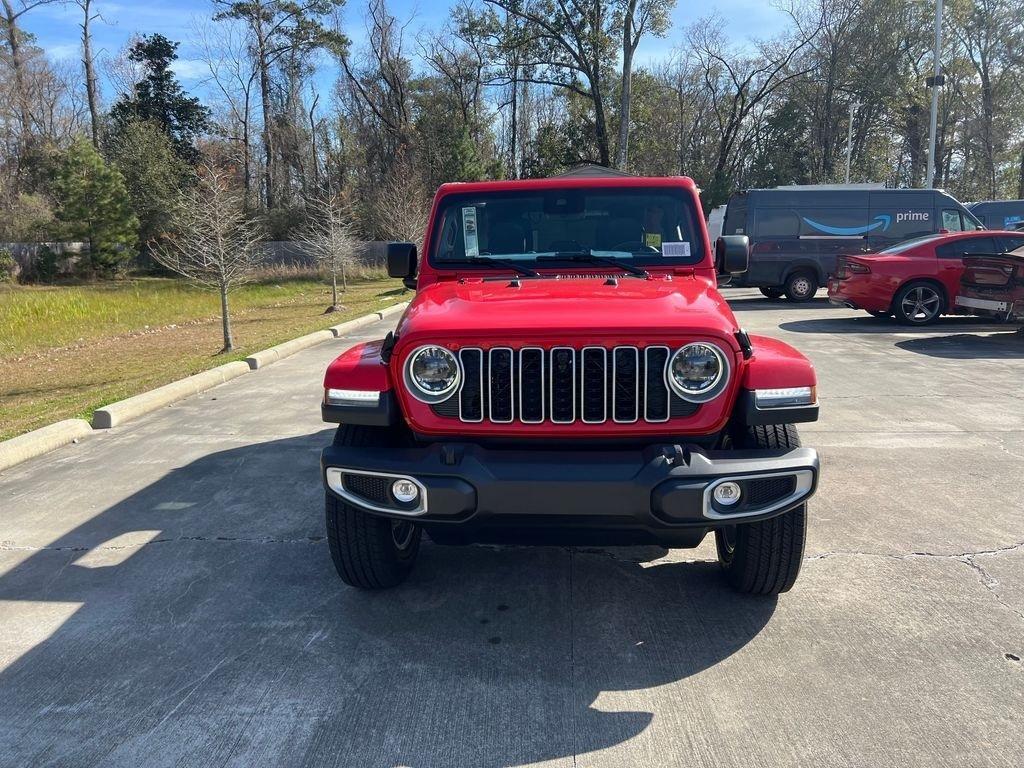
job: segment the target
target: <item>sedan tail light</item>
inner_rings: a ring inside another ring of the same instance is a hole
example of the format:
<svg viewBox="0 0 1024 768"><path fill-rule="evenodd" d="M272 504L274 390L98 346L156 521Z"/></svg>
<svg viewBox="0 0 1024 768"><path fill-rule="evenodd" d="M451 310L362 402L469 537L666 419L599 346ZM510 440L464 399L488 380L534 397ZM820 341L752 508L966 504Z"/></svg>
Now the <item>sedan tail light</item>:
<svg viewBox="0 0 1024 768"><path fill-rule="evenodd" d="M843 279L848 277L852 274L866 274L871 272L870 268L866 265L858 261L854 261L850 258L840 257L837 263L837 268L835 276L839 279Z"/></svg>

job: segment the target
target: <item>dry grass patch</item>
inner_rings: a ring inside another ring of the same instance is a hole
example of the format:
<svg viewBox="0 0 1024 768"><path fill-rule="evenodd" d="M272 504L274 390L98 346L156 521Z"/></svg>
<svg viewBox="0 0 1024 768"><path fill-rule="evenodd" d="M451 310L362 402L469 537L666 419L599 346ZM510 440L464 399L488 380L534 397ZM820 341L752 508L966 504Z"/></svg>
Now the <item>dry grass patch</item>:
<svg viewBox="0 0 1024 768"><path fill-rule="evenodd" d="M88 419L97 407L227 362L241 359L259 350L382 308L403 299L399 281L374 280L357 282L341 298L345 311L324 315L323 310L330 302L330 287L309 279L262 282L240 288L233 298L236 351L230 355L215 354L222 344L217 294L201 291L173 279L153 278L92 285L49 287L0 287L0 440L58 420L78 416Z"/></svg>

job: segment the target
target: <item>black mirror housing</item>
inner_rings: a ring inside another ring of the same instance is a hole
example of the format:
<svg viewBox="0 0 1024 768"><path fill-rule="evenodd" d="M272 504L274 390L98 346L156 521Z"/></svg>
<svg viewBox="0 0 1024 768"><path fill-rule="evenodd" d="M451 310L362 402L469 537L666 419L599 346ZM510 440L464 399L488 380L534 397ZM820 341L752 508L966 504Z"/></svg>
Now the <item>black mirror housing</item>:
<svg viewBox="0 0 1024 768"><path fill-rule="evenodd" d="M387 244L387 260L388 276L395 278L402 278L405 285L409 287L410 280L415 285L415 277L418 265L416 244L406 242L393 242Z"/></svg>
<svg viewBox="0 0 1024 768"><path fill-rule="evenodd" d="M716 267L720 273L730 275L737 275L745 273L749 266L750 241L747 235L726 235L720 237L716 243Z"/></svg>

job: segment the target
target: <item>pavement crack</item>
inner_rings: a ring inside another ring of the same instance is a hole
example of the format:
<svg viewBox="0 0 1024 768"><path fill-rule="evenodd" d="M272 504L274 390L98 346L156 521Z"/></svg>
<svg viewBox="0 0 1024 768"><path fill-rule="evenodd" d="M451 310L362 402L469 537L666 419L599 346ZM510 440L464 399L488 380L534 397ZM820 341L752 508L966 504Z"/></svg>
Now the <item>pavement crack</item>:
<svg viewBox="0 0 1024 768"><path fill-rule="evenodd" d="M137 544L111 545L72 545L35 547L18 545L8 542L0 543L0 551L21 552L68 551L72 552L113 551L132 549L141 549L149 545L188 542L239 543L268 544L320 544L327 539L323 536L314 536L295 538L253 537L203 536L180 536L176 537L157 538Z"/></svg>
<svg viewBox="0 0 1024 768"><path fill-rule="evenodd" d="M823 560L838 557L857 557L880 558L900 561L921 558L928 559L947 560L964 564L978 577L980 583L993 597L1001 605L1024 621L1024 612L1005 600L999 590L1000 583L976 558L999 555L1011 552L1024 550L1024 541L1001 547L957 553L939 553L924 551L917 551L905 553L886 553L855 551L830 551L806 557L805 561Z"/></svg>

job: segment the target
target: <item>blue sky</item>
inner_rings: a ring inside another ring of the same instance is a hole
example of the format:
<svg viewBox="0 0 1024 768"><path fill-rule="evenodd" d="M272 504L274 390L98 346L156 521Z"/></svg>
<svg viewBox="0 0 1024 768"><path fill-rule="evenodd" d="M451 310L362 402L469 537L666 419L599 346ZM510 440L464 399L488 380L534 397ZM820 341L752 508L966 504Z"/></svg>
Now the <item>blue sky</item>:
<svg viewBox="0 0 1024 768"><path fill-rule="evenodd" d="M94 44L99 56L116 54L133 34L157 32L182 43L179 53L181 57L176 69L186 88L200 91L205 68L188 45L194 20L210 18L212 5L208 0L152 0L145 2L130 0L96 0L94 4L103 17L94 23ZM680 0L674 14L674 25L666 39L648 39L642 45L637 57L641 63L664 56L681 41L684 29L699 18L715 10L725 19L727 32L734 41L741 42L749 38L770 36L785 27L785 17L763 0L727 0L699 5ZM27 14L24 21L25 28L36 36L37 42L51 58L77 61L80 55L79 29L81 10L74 4L55 3L37 8ZM414 14L412 29L441 26L447 17L448 3L425 0L390 0L389 7L400 19ZM356 41L362 36L365 0L349 0L345 9L347 33Z"/></svg>

